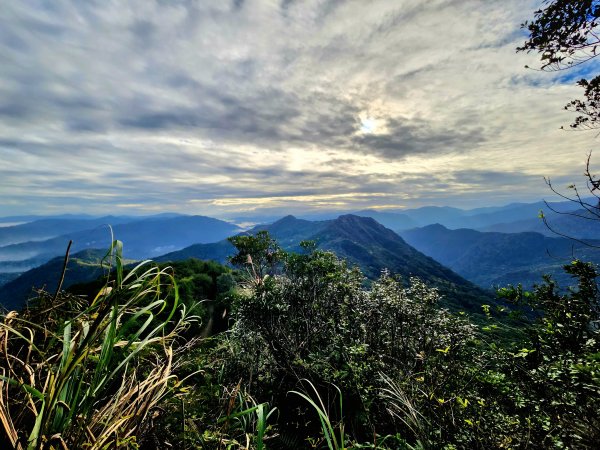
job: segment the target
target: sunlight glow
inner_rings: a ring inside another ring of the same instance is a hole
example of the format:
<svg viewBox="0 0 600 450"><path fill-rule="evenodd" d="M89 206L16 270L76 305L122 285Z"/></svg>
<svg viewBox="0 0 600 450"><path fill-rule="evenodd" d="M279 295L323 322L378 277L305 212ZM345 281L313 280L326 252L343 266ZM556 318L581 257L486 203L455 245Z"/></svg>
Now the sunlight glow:
<svg viewBox="0 0 600 450"><path fill-rule="evenodd" d="M363 134L374 134L377 130L377 121L374 119L370 117L363 117L365 118L361 118L361 123L360 132Z"/></svg>

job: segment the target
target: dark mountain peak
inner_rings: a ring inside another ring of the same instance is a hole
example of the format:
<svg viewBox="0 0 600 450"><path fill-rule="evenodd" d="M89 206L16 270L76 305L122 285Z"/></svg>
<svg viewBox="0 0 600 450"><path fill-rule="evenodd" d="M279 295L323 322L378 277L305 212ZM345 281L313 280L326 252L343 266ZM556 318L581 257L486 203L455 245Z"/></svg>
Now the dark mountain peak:
<svg viewBox="0 0 600 450"><path fill-rule="evenodd" d="M391 273L400 275L406 279L416 276L440 288L443 295L447 295L447 305L474 310L478 309L483 297L490 301L486 293L480 290L459 275L418 251L407 243L399 235L382 225L372 218L347 214L329 222L324 229L311 236L310 240L314 240L320 248L333 251L339 256L361 267L364 274L373 279L378 277L383 269L389 269Z"/></svg>
<svg viewBox="0 0 600 450"><path fill-rule="evenodd" d="M359 245L369 252L373 252L373 248L385 249L386 252L393 248L396 253L412 254L414 250L396 233L382 225L374 219L370 217L365 217L348 214L340 216L335 220L328 222L327 226L320 232L315 235L312 239L326 247L328 246L333 249L340 251L334 247L343 242L351 242L355 245Z"/></svg>
<svg viewBox="0 0 600 450"><path fill-rule="evenodd" d="M305 220L299 219L295 217L296 216L290 214L285 216L278 220L273 223L273 225L278 224L286 224L302 222L308 222Z"/></svg>
<svg viewBox="0 0 600 450"><path fill-rule="evenodd" d="M365 216L359 216L352 214L346 214L340 216L336 219L332 221L332 224L339 225L353 225L368 226L376 228L385 228L381 224L371 217Z"/></svg>
<svg viewBox="0 0 600 450"><path fill-rule="evenodd" d="M332 221L330 221L328 226L322 231L336 234L339 237L343 237L362 242L379 241L380 243L382 239L396 241L404 243L401 237L372 218L349 214L343 215Z"/></svg>
<svg viewBox="0 0 600 450"><path fill-rule="evenodd" d="M285 248L293 247L303 240L307 239L312 235L324 227L327 222L317 221L311 221L297 218L292 215L288 215L271 224L265 225L259 225L248 231L251 235L263 230L268 231L273 238L277 240L280 245Z"/></svg>
<svg viewBox="0 0 600 450"><path fill-rule="evenodd" d="M308 220L299 219L292 215L288 215L270 224L259 225L250 230L252 234L258 231L262 230L266 230L273 234L277 235L278 233L290 231L298 231L304 229L309 228L316 223Z"/></svg>
<svg viewBox="0 0 600 450"><path fill-rule="evenodd" d="M433 231L449 231L449 229L443 225L439 223L434 223L436 224L431 224L421 228L424 230Z"/></svg>

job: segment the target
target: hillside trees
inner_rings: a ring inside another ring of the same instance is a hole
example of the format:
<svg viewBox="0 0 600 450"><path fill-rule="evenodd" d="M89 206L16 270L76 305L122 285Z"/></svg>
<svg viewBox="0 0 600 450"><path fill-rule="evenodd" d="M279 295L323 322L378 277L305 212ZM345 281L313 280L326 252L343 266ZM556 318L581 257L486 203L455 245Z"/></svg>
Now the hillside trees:
<svg viewBox="0 0 600 450"><path fill-rule="evenodd" d="M600 312L597 268L593 265L576 260L564 269L578 281L578 287L561 293L556 284L548 277L531 292L523 292L520 287L501 290L500 294L518 304L525 304L535 311L538 318L530 331L530 343L523 355L526 364L512 374L515 385L528 386L521 405L528 413L532 435L537 436L536 441L547 447L574 448L595 448L600 437L600 417L596 406L600 393ZM584 63L591 69L592 79L582 78L578 83L584 90L584 99L573 100L564 108L579 114L571 125L571 129L594 129L600 127L600 74L594 74L594 61L600 49L600 2L596 0L546 0L542 8L534 13L534 19L522 25L529 31L529 38L518 51L537 51L541 56L541 69L546 71L575 70ZM574 183L568 186L572 193L565 195L555 188L549 179L545 181L553 192L578 205L580 209L569 214L584 220L600 221L600 180L591 170L589 153L584 174L587 192L580 191ZM542 216L547 226L554 231L550 223Z"/></svg>
<svg viewBox="0 0 600 450"><path fill-rule="evenodd" d="M499 294L515 304L529 308L537 313L528 317L537 317L528 329L529 343L515 355L523 362L505 362L504 372L511 374L514 394L508 398L513 402L512 409L528 419L529 431L533 441L547 448L596 448L600 438L600 414L597 407L600 396L600 299L597 281L598 273L592 264L575 261L564 269L577 280L577 287L561 293L556 284L548 277L531 292L525 292L519 287L502 289Z"/></svg>

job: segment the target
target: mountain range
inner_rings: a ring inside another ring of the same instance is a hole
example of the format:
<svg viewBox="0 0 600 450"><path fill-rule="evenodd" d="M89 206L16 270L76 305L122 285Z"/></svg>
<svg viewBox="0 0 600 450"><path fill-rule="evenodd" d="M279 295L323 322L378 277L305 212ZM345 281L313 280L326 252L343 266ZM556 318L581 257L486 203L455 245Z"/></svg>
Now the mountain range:
<svg viewBox="0 0 600 450"><path fill-rule="evenodd" d="M528 287L540 281L543 274L551 274L565 287L572 281L562 272L562 266L574 257L600 263L600 251L593 246L600 244L597 222L574 217L581 214L572 202L552 203L551 209L567 214L556 214L546 209L545 214L552 226L562 230L566 235L588 240L592 247L554 235L537 216L538 210L546 207L544 202L465 210L448 207L429 207L400 210L365 210L338 216L333 212L323 211L299 217L289 216L249 229L249 233L267 229L285 250L298 251L301 240L314 240L321 249L332 250L351 264L358 265L369 278L376 278L384 268L404 277L417 276L439 287L453 307L476 308L484 298L490 299L488 289L494 286L521 283ZM49 286L54 273L61 270L63 256L69 240L73 240L72 258L79 270L67 273L66 286L73 280L86 281L86 269L98 264L98 255L90 250L107 248L113 236L123 241L125 257L135 260L150 258L160 261L178 261L192 257L225 263L235 250L226 238L244 231L233 223L208 217L168 213L148 217L114 216L96 217L84 216L58 216L43 218L35 216L0 218L0 303L20 302L30 293L33 280L36 287ZM246 226L258 216L238 217Z"/></svg>
<svg viewBox="0 0 600 450"><path fill-rule="evenodd" d="M551 233L551 231L545 228L543 221L538 217L541 210L551 221L562 220L567 217L564 213L577 211L579 205L572 202L565 202L556 202L514 203L499 207L486 207L467 210L456 208L431 206L413 209L393 210L364 210L356 212L355 215L371 217L390 229L401 231L437 223L451 229L467 228L485 231L498 231L494 227L515 224L515 229L510 232L527 231L535 231ZM575 226L575 230L579 236L578 228L586 225L582 223Z"/></svg>
<svg viewBox="0 0 600 450"><path fill-rule="evenodd" d="M322 249L334 251L338 256L361 268L367 277L376 279L384 268L407 279L416 276L438 287L446 299L446 305L458 309L479 312L481 303L493 300L489 294L446 267L408 245L402 238L373 219L351 215L343 215L334 220L313 222L288 216L272 224L256 227L247 233L266 230L287 250L298 250L301 240L312 240ZM45 264L29 271L0 288L0 302L6 307L21 304L31 292L31 286L55 289L62 267L63 258L57 257ZM227 257L235 253L235 248L225 239L218 242L194 245L155 258L157 262L185 260L192 257L226 263ZM65 280L64 288L76 282L91 281L103 272L100 264L101 252L87 250L73 255Z"/></svg>
<svg viewBox="0 0 600 450"><path fill-rule="evenodd" d="M543 274L549 274L563 286L569 286L572 280L562 270L563 266L576 258L585 261L600 263L600 241L590 241L588 246L568 238L550 237L534 232L509 233L489 232L481 232L469 229L451 230L438 223L424 227L400 232L401 236L411 245L437 261L447 266L474 283L486 288L522 283L526 288L531 288L533 284L541 282Z"/></svg>
<svg viewBox="0 0 600 450"><path fill-rule="evenodd" d="M407 244L399 235L370 218L351 215L343 215L334 220L314 222L287 216L272 224L258 226L247 232L252 234L265 229L285 250L298 251L300 242L304 240L314 241L320 249L333 251L340 257L361 268L364 274L371 279L377 278L384 269L407 279L416 276L438 287L445 296L448 305L458 309L478 311L483 299L491 302L491 295L446 267ZM227 240L218 243L198 244L158 257L157 261L176 261L194 257L200 259L210 259L223 263L227 261L226 257L235 253L235 249Z"/></svg>
<svg viewBox="0 0 600 450"><path fill-rule="evenodd" d="M194 243L204 243L218 241L242 231L238 226L224 221L203 216L188 216L179 215L165 217L161 216L139 219L116 217L106 217L84 220L71 220L57 219L41 220L10 227L0 228L0 241L3 236L5 241L19 239L23 240L28 235L28 241L0 246L0 273L21 272L40 265L54 257L64 254L70 240L73 240L73 253L86 249L97 249L108 248L112 238L118 238L124 242L124 250L127 258L138 259L150 258L174 250L180 249ZM57 235L48 239L42 239L45 235Z"/></svg>
<svg viewBox="0 0 600 450"><path fill-rule="evenodd" d="M35 289L43 289L50 293L55 293L62 273L64 262L64 257L56 257L38 267L24 273L0 287L0 304L7 309L16 309L22 307L27 299L35 295ZM71 256L65 274L65 281L62 286L64 290L74 284L95 280L106 272L106 268L102 266L101 262L107 251L95 250L85 250Z"/></svg>

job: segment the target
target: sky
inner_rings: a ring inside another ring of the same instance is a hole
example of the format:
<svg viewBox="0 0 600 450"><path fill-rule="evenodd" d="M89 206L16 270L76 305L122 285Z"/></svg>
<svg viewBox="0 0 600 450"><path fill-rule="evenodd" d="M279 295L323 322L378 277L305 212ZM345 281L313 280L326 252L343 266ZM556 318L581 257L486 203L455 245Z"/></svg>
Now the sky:
<svg viewBox="0 0 600 450"><path fill-rule="evenodd" d="M84 213L97 214L149 214L171 212L225 217L316 210L394 209L430 205L447 205L467 208L553 198L542 177L550 177L559 188L581 180L586 154L598 144L598 133L566 131L574 116L562 107L582 92L573 84L579 74L549 73L524 68L539 66L538 55L514 52L527 38L520 24L531 17L542 1L516 0L357 0L220 0L140 0L127 2L104 0L7 0L0 12L0 215Z"/></svg>

